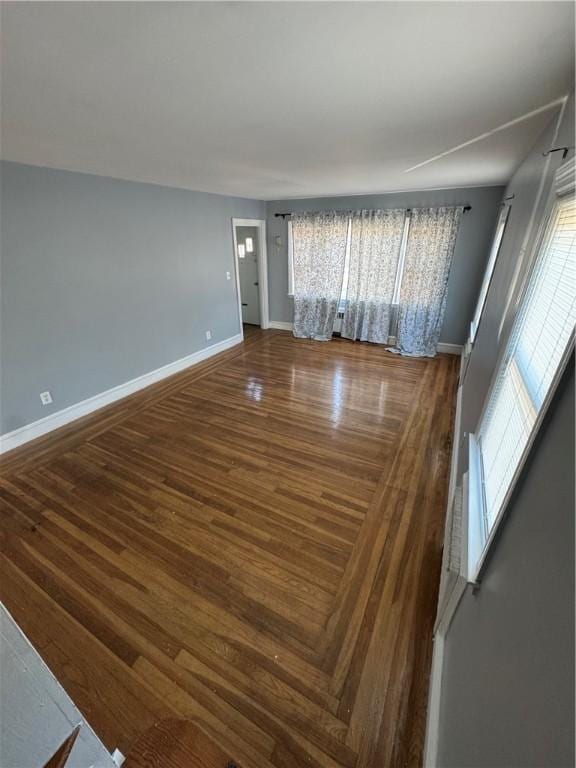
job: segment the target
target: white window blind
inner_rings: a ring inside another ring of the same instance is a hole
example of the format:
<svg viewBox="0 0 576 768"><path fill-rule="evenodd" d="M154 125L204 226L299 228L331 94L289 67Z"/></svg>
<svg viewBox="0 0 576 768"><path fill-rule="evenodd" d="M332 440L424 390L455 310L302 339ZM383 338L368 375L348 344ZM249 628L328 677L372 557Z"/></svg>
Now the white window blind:
<svg viewBox="0 0 576 768"><path fill-rule="evenodd" d="M483 473L486 535L490 532L501 508L537 422L538 417L553 383L572 337L576 320L576 204L573 194L556 202L522 301L480 425L479 438Z"/></svg>

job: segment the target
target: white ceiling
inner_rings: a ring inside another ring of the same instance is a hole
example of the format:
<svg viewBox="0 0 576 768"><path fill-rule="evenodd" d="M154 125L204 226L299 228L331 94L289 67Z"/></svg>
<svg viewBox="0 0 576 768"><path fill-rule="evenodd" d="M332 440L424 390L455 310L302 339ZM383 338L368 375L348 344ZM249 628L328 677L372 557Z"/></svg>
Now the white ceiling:
<svg viewBox="0 0 576 768"><path fill-rule="evenodd" d="M506 181L554 113L548 111L407 174L406 169L533 110L568 92L572 84L574 61L574 5L570 2L323 2L189 3L175 2L11 2L2 5L2 157L10 160L193 189L269 199L500 183Z"/></svg>

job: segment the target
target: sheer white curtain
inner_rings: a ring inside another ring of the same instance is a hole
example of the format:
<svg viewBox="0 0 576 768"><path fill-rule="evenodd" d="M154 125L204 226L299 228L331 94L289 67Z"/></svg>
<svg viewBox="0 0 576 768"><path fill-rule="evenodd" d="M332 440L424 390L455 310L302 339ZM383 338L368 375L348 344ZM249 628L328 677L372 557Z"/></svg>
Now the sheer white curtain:
<svg viewBox="0 0 576 768"><path fill-rule="evenodd" d="M342 326L341 335L347 338L386 344L389 338L394 290L402 241L406 213L404 209L390 209L388 210L366 210L354 212L351 217L350 260L345 312Z"/></svg>
<svg viewBox="0 0 576 768"><path fill-rule="evenodd" d="M412 209L399 300L397 337L395 350L403 354L418 356L435 356L445 310L447 282L457 235L464 207L454 207Z"/></svg>
<svg viewBox="0 0 576 768"><path fill-rule="evenodd" d="M294 315L293 332L296 337L320 340L328 340L332 337L333 327L339 303L343 280L349 214L337 212L292 214L294 281Z"/></svg>

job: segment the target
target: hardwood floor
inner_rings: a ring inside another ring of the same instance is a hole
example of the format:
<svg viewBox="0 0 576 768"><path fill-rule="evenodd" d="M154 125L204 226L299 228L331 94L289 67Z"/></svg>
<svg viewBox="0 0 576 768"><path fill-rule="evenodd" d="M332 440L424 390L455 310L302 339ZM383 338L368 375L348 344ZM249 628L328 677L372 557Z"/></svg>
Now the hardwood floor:
<svg viewBox="0 0 576 768"><path fill-rule="evenodd" d="M2 544L0 597L108 747L128 752L135 739L159 719L190 717L244 768L369 768L421 764L434 613L438 584L458 358L442 355L432 360L400 358L372 345L335 340L327 344L297 340L286 332L253 330L243 344L4 457L0 481Z"/></svg>

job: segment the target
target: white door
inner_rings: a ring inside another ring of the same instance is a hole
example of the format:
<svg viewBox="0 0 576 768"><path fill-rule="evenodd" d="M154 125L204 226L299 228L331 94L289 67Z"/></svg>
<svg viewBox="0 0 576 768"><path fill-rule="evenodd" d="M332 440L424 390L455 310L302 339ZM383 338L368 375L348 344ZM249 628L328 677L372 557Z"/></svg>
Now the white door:
<svg viewBox="0 0 576 768"><path fill-rule="evenodd" d="M258 266L258 228L239 226L236 230L240 287L242 310L242 322L249 324L260 325L259 287Z"/></svg>

